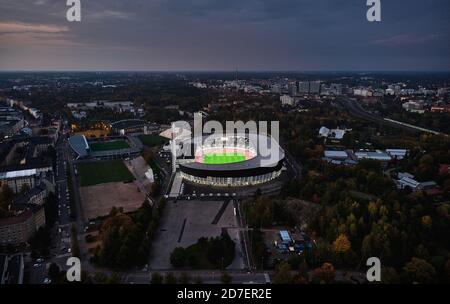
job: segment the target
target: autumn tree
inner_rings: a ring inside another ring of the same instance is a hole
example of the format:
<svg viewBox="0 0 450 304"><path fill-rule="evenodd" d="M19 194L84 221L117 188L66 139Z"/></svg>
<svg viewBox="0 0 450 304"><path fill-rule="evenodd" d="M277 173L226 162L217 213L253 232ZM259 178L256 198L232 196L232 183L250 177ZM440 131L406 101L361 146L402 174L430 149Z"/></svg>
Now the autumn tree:
<svg viewBox="0 0 450 304"><path fill-rule="evenodd" d="M344 253L348 252L351 248L351 244L346 235L342 234L340 234L333 243L333 250L337 253Z"/></svg>
<svg viewBox="0 0 450 304"><path fill-rule="evenodd" d="M419 258L413 257L404 267L403 269L408 278L411 282L424 283L430 283L434 281L436 277L436 272L434 267L430 264L424 260Z"/></svg>
<svg viewBox="0 0 450 304"><path fill-rule="evenodd" d="M277 284L291 284L293 280L293 278L291 272L291 268L289 264L285 262L282 262L278 265L277 265L274 277L274 283Z"/></svg>
<svg viewBox="0 0 450 304"><path fill-rule="evenodd" d="M329 283L333 281L335 277L336 273L336 271L334 267L331 263L325 263L320 267L315 269L313 273L313 281L317 282L318 283Z"/></svg>

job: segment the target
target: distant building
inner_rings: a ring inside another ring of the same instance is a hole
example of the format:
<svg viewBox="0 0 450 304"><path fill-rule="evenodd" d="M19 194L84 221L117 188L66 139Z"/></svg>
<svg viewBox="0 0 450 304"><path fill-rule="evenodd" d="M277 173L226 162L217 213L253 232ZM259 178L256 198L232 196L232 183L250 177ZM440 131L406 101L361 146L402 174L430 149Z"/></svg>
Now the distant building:
<svg viewBox="0 0 450 304"><path fill-rule="evenodd" d="M280 94L282 93L282 86L278 84L273 84L275 85L272 85L270 89L271 93Z"/></svg>
<svg viewBox="0 0 450 304"><path fill-rule="evenodd" d="M310 88L310 83L308 82L299 82L298 87L298 92L301 93L309 94Z"/></svg>
<svg viewBox="0 0 450 304"><path fill-rule="evenodd" d="M414 175L411 174L406 172L399 172L395 181L396 184L398 189L403 189L410 188L413 192L422 191L433 193L436 193L436 190L439 190L436 182L432 181L420 182L414 179Z"/></svg>
<svg viewBox="0 0 450 304"><path fill-rule="evenodd" d="M147 130L146 129L151 127L151 126L147 121L138 119L126 119L128 120L123 120L111 123L111 128L114 133L117 134L123 135L133 133L143 133Z"/></svg>
<svg viewBox="0 0 450 304"><path fill-rule="evenodd" d="M290 95L293 96L297 96L298 92L297 82L293 81L295 82L290 82L288 85L288 90Z"/></svg>
<svg viewBox="0 0 450 304"><path fill-rule="evenodd" d="M442 113L446 113L444 112L450 113L450 105L442 105L440 106L435 106L431 107L431 112Z"/></svg>
<svg viewBox="0 0 450 304"><path fill-rule="evenodd" d="M321 89L321 85L320 81L313 81L315 82L310 82L310 86L309 91L310 94L319 94Z"/></svg>
<svg viewBox="0 0 450 304"><path fill-rule="evenodd" d="M355 154L358 160L367 159L375 160L384 162L388 162L391 161L391 156L387 153L383 151L377 150L375 151L359 151L355 152Z"/></svg>
<svg viewBox="0 0 450 304"><path fill-rule="evenodd" d="M0 147L0 185L4 183L8 185L13 191L17 193L21 191L22 187L26 185L31 189L35 186L41 178L52 175L53 169L52 159L42 154L47 151L49 147L53 145L53 139L46 137L26 137L24 138L14 138L3 143Z"/></svg>
<svg viewBox="0 0 450 304"><path fill-rule="evenodd" d="M334 84L331 84L329 89L329 93L333 95L342 95L343 91L343 88L342 84L338 84L332 83Z"/></svg>
<svg viewBox="0 0 450 304"><path fill-rule="evenodd" d="M19 284L23 284L24 274L24 261L23 254L16 254L12 255L0 254L0 285L14 284L15 285Z"/></svg>
<svg viewBox="0 0 450 304"><path fill-rule="evenodd" d="M350 130L344 129L329 129L323 126L323 127L320 128L319 132L319 136L321 137L325 137L327 138L340 140L343 139L343 138L347 131L351 131Z"/></svg>
<svg viewBox="0 0 450 304"><path fill-rule="evenodd" d="M394 159L400 160L406 157L408 152L408 150L404 149L386 149L386 152Z"/></svg>
<svg viewBox="0 0 450 304"><path fill-rule="evenodd" d="M358 88L354 89L353 93L355 96L368 97L372 97L373 95L374 94L372 89L362 88Z"/></svg>
<svg viewBox="0 0 450 304"><path fill-rule="evenodd" d="M93 102L71 103L67 103L67 107L71 109L72 110L92 110L98 108L105 108L113 110L120 113L125 112L132 112L136 111L134 109L133 102L129 101L93 101Z"/></svg>
<svg viewBox="0 0 450 304"><path fill-rule="evenodd" d="M425 111L423 102L419 101L409 101L402 104L402 108L409 112L423 114Z"/></svg>
<svg viewBox="0 0 450 304"><path fill-rule="evenodd" d="M87 113L84 111L71 111L72 115L75 119L80 120L87 117Z"/></svg>
<svg viewBox="0 0 450 304"><path fill-rule="evenodd" d="M45 212L43 206L33 205L24 211L14 216L0 219L0 245L18 245L23 244L29 241L31 237L35 234L37 230L45 225Z"/></svg>
<svg viewBox="0 0 450 304"><path fill-rule="evenodd" d="M335 159L341 159L341 160L345 159L349 157L348 153L345 151L338 151L330 150L326 150L324 151L324 155L326 158Z"/></svg>
<svg viewBox="0 0 450 304"><path fill-rule="evenodd" d="M283 106L293 106L295 104L294 99L293 97L286 95L282 95L281 97L280 95L280 100Z"/></svg>

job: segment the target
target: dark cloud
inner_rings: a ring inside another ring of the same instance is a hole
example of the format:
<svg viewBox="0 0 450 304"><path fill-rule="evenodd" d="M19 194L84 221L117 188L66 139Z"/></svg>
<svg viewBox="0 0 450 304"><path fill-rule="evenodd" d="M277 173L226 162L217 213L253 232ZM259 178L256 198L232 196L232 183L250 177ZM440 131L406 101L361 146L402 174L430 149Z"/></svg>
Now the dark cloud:
<svg viewBox="0 0 450 304"><path fill-rule="evenodd" d="M365 0L128 0L82 0L82 23L68 23L65 19L65 0L0 0L0 69L153 70L268 70L450 70L450 2L446 0L382 0L382 23L367 23ZM15 27L19 32L2 34L1 30ZM48 29L63 29L69 30L52 32ZM42 33L35 29L47 31Z"/></svg>

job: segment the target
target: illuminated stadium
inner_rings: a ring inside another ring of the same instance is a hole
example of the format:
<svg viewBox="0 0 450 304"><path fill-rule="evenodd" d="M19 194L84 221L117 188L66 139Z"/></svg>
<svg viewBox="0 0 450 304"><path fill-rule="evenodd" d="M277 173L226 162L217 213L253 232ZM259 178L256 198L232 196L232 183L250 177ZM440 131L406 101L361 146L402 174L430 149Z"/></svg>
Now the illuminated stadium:
<svg viewBox="0 0 450 304"><path fill-rule="evenodd" d="M178 153L178 162L182 178L187 181L198 184L221 187L229 187L248 186L262 184L277 178L281 173L283 166L284 156L284 152L272 136L260 135L237 134L228 136L207 136L188 141L181 142L181 152ZM193 157L189 156L193 153Z"/></svg>

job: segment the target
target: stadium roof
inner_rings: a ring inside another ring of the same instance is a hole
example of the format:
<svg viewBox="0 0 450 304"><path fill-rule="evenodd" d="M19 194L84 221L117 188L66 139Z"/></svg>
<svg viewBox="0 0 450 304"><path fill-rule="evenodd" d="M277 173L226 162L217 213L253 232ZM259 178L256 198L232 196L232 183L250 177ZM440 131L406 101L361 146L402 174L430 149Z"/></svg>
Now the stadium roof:
<svg viewBox="0 0 450 304"><path fill-rule="evenodd" d="M123 120L111 123L111 127L118 130L130 128L141 127L146 125L148 123L144 120L134 119L129 119L127 120Z"/></svg>
<svg viewBox="0 0 450 304"><path fill-rule="evenodd" d="M285 157L284 151L279 145L275 139L270 136L261 134L251 134L250 138L247 134L236 134L234 135L225 135L228 136L233 136L248 138L252 148L257 149L257 155L254 157L245 161L223 164L208 164L196 162L182 163L180 165L181 170L186 173L196 175L228 177L238 175L242 176L261 175L271 172L280 168ZM194 142L195 146L202 144L203 139L222 138L222 136L217 134L208 136L204 136L198 144Z"/></svg>
<svg viewBox="0 0 450 304"><path fill-rule="evenodd" d="M88 155L89 149L89 145L84 135L75 135L69 138L69 143L71 147L79 156L80 157L84 157Z"/></svg>

